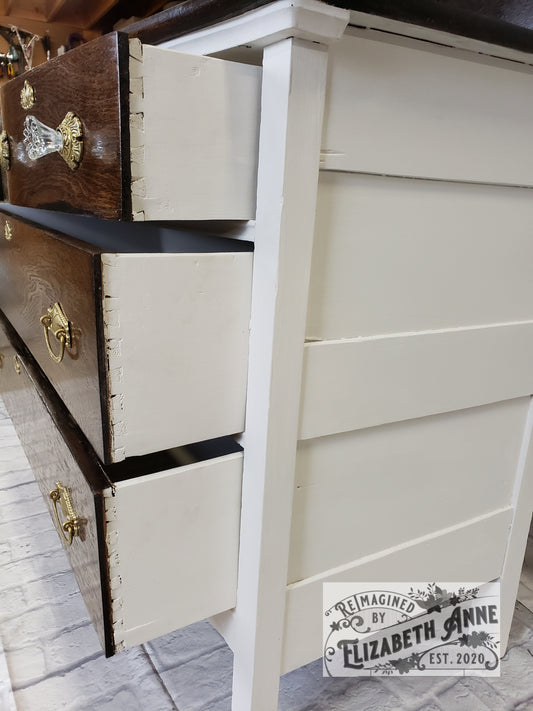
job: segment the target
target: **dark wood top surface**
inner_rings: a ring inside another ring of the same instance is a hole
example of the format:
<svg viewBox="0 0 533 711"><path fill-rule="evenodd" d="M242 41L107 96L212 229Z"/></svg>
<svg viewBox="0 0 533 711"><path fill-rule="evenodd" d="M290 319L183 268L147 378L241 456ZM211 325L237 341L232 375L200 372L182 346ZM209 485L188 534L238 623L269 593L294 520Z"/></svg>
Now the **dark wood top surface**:
<svg viewBox="0 0 533 711"><path fill-rule="evenodd" d="M526 52L533 52L533 0L327 0L328 4L377 15L450 33ZM209 26L240 15L246 12L267 4L272 0L186 0L184 2L124 29L133 37L139 37L143 42L156 44Z"/></svg>

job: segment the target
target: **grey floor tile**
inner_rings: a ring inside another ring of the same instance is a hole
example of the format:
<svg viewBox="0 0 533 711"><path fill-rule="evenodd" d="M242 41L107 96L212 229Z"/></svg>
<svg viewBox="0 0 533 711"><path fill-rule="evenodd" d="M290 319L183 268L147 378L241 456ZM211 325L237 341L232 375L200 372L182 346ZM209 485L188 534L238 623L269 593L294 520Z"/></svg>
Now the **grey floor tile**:
<svg viewBox="0 0 533 711"><path fill-rule="evenodd" d="M231 695L233 655L226 645L216 650L202 655L184 664L180 664L160 674L162 680L179 711L202 711L209 706L216 708L218 704L226 704L225 698Z"/></svg>
<svg viewBox="0 0 533 711"><path fill-rule="evenodd" d="M224 640L208 621L204 621L189 626L161 637L146 644L145 647L158 671L162 672L188 662L195 658L212 652L226 645Z"/></svg>

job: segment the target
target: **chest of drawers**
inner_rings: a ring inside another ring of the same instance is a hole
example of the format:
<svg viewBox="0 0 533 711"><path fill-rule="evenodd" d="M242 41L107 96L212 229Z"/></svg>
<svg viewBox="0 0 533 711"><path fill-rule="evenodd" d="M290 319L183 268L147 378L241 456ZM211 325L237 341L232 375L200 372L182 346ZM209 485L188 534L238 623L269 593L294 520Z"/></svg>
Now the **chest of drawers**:
<svg viewBox="0 0 533 711"><path fill-rule="evenodd" d="M131 28L130 39L166 41L159 52L217 57L220 62L262 66L257 173L257 197L254 223L209 226L255 240L244 427L236 608L217 613L213 621L235 653L233 711L275 709L279 671L286 672L319 657L322 651L320 608L323 582L502 579L502 637L509 628L533 501L532 461L530 453L533 338L529 270L531 250L527 229L533 176L526 146L531 126L532 54L424 26L420 17L411 24L310 0L244 4L235 17L202 17L193 33L178 30L190 4L168 12L161 20ZM134 634L115 638L115 647L136 642ZM206 219L211 216L173 212L173 218ZM116 503L126 492L116 483ZM241 454L226 455L237 467ZM205 466L214 473L220 457ZM257 111L257 88L249 94ZM130 43L132 60L140 57Z"/></svg>

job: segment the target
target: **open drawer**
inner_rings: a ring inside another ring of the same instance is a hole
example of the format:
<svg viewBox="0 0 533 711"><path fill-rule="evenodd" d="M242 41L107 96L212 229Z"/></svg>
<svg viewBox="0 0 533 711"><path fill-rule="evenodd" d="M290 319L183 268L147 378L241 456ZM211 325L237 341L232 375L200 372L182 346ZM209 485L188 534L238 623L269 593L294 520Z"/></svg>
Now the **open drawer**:
<svg viewBox="0 0 533 711"><path fill-rule="evenodd" d="M146 45L119 33L110 33L13 79L2 87L1 100L4 125L2 147L9 199L13 204L89 214L116 220L164 220L254 219L260 95L260 68L207 57L193 56Z"/></svg>
<svg viewBox="0 0 533 711"><path fill-rule="evenodd" d="M0 212L0 241L0 307L14 326L102 460L108 463L173 447L241 432L244 428L252 261L252 252L148 253L108 251Z"/></svg>
<svg viewBox="0 0 533 711"><path fill-rule="evenodd" d="M138 458L104 468L81 432L4 316L0 313L0 391L63 543L91 617L107 655L235 606L240 508L242 453L234 441L228 438Z"/></svg>

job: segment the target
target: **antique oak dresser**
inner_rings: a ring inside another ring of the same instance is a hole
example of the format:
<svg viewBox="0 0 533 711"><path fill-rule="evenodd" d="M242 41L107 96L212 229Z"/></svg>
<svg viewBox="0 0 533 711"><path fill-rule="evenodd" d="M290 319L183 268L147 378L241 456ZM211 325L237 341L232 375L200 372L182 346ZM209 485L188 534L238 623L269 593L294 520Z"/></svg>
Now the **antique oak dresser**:
<svg viewBox="0 0 533 711"><path fill-rule="evenodd" d="M520 12L527 3L277 0L187 1L121 33L111 33L10 81L1 91L3 209L0 215L0 389L69 557L103 647L108 655L209 616L234 652L233 711L274 711L280 675L321 656L321 584L328 581L502 581L503 641L508 634L533 507L533 280L533 148L533 19Z"/></svg>

